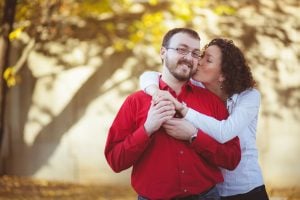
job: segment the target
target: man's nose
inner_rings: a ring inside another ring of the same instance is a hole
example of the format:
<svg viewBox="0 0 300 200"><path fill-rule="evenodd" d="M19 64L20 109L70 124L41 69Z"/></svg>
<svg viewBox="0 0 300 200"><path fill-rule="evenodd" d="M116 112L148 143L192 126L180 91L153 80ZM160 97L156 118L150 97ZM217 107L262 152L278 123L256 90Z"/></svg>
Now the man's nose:
<svg viewBox="0 0 300 200"><path fill-rule="evenodd" d="M184 58L190 61L191 61L195 58L192 56L192 52L191 51L187 53L189 54L184 55Z"/></svg>

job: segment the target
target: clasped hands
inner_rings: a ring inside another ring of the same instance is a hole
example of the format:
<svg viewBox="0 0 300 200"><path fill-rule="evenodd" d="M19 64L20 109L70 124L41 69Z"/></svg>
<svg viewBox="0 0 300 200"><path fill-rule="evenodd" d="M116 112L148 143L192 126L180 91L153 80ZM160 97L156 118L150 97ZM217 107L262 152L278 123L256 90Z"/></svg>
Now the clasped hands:
<svg viewBox="0 0 300 200"><path fill-rule="evenodd" d="M167 91L158 90L152 95L152 99L145 124L144 125L146 131L150 136L162 126L170 136L180 140L189 140L191 136L197 133L197 129L189 122L182 118L174 118L177 109L180 113L184 107L182 103L181 103Z"/></svg>

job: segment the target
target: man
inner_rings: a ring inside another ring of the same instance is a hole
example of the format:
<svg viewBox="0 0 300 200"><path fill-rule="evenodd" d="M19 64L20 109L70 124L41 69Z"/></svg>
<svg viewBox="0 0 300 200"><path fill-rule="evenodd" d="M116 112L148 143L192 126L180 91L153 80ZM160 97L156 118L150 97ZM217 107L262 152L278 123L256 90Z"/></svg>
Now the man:
<svg viewBox="0 0 300 200"><path fill-rule="evenodd" d="M110 166L115 172L119 172L132 166L131 184L141 199L213 199L219 199L214 186L218 183L224 181L219 167L234 169L240 161L240 149L238 137L224 144L220 144L204 133L192 127L186 127L184 132L175 135L167 132L164 128L175 114L174 105L168 101L161 101L154 105L150 97L142 91L138 91L127 98L120 109L110 129L105 149L105 156ZM163 65L163 69L159 85L160 89L167 90L180 101L186 103L189 107L221 120L227 117L228 113L222 102L209 91L194 86L188 81L197 68L200 55L200 38L196 32L190 29L182 28L177 28L169 31L164 37L160 53Z"/></svg>

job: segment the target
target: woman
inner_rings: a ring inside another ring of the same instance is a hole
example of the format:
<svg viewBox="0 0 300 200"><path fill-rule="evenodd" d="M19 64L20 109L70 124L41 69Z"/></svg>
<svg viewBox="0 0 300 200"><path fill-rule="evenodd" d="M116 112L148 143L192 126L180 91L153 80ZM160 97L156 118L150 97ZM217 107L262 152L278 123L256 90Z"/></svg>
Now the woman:
<svg viewBox="0 0 300 200"><path fill-rule="evenodd" d="M141 86L148 94L152 95L154 101L158 101L162 99L168 99L174 102L176 108L182 115L187 120L193 124L196 128L200 129L214 138L220 143L224 143L237 136L240 138L242 153L242 158L237 168L232 171L222 169L224 178L224 182L218 185L219 192L223 200L230 200L234 199L245 200L252 199L264 200L268 199L260 167L258 163L258 151L256 145L256 131L260 101L260 93L254 88L255 84L249 67L247 64L243 54L238 47L235 46L231 40L216 38L204 47L203 55L201 56L199 65L196 73L193 77L192 83L198 86L206 88L221 98L226 105L230 115L226 120L219 121L213 118L200 113L186 106L175 98L169 93L158 89L158 84L159 74L155 72L146 72L141 76L140 81ZM176 132L176 127L172 130Z"/></svg>

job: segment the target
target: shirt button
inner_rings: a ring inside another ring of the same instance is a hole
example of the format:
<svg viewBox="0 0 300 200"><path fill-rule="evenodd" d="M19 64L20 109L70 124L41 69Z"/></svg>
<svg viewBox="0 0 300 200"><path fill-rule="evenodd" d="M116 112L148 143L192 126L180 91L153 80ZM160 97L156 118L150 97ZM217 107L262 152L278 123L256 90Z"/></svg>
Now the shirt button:
<svg viewBox="0 0 300 200"><path fill-rule="evenodd" d="M186 193L187 191L187 189L182 190Z"/></svg>
<svg viewBox="0 0 300 200"><path fill-rule="evenodd" d="M182 155L184 153L181 149L180 154Z"/></svg>
<svg viewBox="0 0 300 200"><path fill-rule="evenodd" d="M182 174L186 172L184 170L180 171L182 172Z"/></svg>

